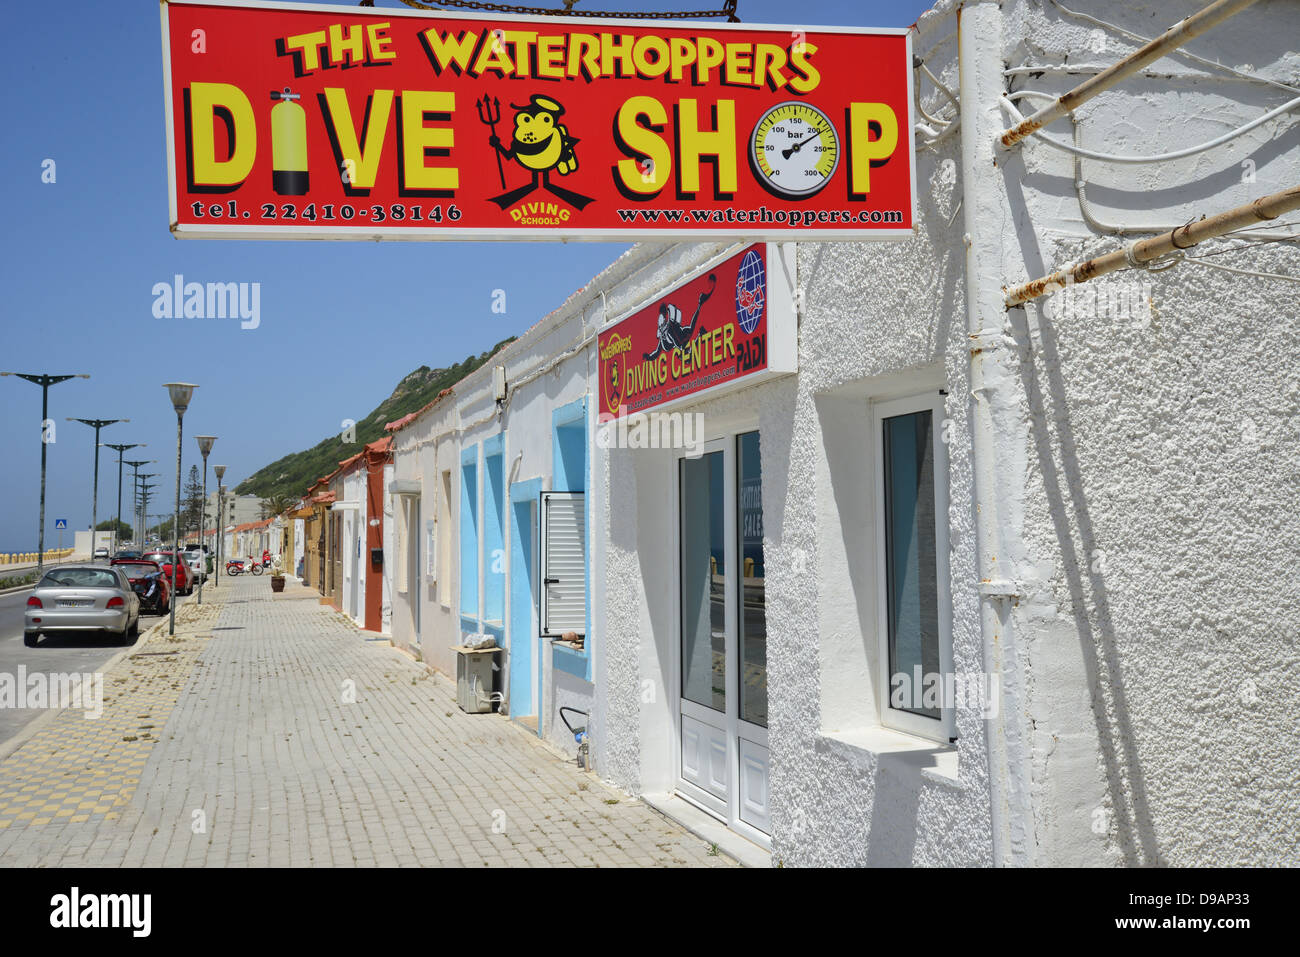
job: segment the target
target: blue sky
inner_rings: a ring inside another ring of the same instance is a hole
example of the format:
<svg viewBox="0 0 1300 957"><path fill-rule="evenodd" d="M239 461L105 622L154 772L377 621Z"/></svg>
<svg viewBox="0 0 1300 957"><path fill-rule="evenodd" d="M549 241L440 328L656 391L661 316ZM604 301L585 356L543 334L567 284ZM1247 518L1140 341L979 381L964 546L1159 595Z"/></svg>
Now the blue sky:
<svg viewBox="0 0 1300 957"><path fill-rule="evenodd" d="M59 4L15 4L6 10L6 55L0 68L6 146L0 153L0 187L6 227L0 235L3 339L0 371L91 374L50 388L50 414L58 430L48 450L46 546L54 548L56 517L79 529L90 527L93 430L64 417L133 419L102 430L101 442L149 443L126 456L160 461L148 469L171 495L175 479L175 418L161 383L178 379L200 384L185 422L184 471L200 461L193 434L219 435L210 463L228 464L227 482L234 485L267 462L338 432L341 420L367 415L404 375L421 365L444 366L525 330L627 248L610 244L329 243L173 240L168 231L159 14L156 0L111 3L67 0ZM9 376L0 380L0 442L6 453L0 483L0 552L36 548L40 457L40 388ZM261 322L256 330L241 330L237 322L185 322L153 318L151 287L177 273L197 281L261 282ZM813 25L907 26L931 4L917 1L833 0L798 4L799 18ZM740 0L739 13L746 23L791 23L794 7L778 0ZM582 0L581 6L607 10L694 9L713 5L699 0ZM116 452L101 449L99 519L116 511ZM377 331L387 346L365 351L355 348L360 330ZM492 312L492 290L507 290L507 314ZM42 163L54 159L56 182L42 184ZM376 0L379 8L407 9L395 0ZM123 502L131 498L128 468Z"/></svg>

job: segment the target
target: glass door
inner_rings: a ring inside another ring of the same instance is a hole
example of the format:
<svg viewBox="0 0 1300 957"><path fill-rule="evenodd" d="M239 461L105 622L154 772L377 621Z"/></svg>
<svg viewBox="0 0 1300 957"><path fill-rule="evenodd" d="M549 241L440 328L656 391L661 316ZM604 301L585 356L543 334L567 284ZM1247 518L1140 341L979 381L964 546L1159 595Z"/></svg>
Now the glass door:
<svg viewBox="0 0 1300 957"><path fill-rule="evenodd" d="M765 615L761 475L757 431L708 444L700 457L679 460L680 608L680 791L734 827L741 824L765 834L769 828Z"/></svg>

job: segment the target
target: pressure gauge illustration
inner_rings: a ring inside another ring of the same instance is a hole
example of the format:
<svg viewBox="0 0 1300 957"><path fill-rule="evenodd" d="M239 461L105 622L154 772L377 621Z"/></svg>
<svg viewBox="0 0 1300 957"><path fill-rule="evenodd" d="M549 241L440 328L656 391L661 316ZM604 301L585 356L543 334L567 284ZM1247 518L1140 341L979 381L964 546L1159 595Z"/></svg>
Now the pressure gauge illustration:
<svg viewBox="0 0 1300 957"><path fill-rule="evenodd" d="M750 144L750 160L763 185L780 196L798 200L815 194L827 184L838 167L840 155L839 137L828 115L808 102L789 101L773 106L765 112L754 128Z"/></svg>

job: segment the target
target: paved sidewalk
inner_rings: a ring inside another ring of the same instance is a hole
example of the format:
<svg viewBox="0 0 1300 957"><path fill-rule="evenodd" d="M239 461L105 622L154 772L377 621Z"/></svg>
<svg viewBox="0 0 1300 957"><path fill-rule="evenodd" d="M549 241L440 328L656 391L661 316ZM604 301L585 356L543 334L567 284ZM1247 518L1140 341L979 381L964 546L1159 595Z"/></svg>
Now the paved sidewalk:
<svg viewBox="0 0 1300 957"><path fill-rule="evenodd" d="M429 865L734 866L689 833L553 755L531 736L496 715L465 715L455 705L453 685L380 642L367 642L347 619L309 598L272 597L266 578L223 579L219 599L206 587L202 610L189 603L180 612L176 639L155 633L104 678L104 717L87 721L80 712L64 711L0 765L0 866L250 866Z"/></svg>

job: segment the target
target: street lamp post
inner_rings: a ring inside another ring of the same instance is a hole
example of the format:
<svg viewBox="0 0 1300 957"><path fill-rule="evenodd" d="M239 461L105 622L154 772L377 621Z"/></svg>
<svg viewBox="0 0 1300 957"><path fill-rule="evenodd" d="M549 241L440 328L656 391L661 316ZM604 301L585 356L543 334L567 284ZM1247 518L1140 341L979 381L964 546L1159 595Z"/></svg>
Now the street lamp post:
<svg viewBox="0 0 1300 957"><path fill-rule="evenodd" d="M224 503L224 487L222 483L227 466L223 465L214 465L214 470L218 483L217 495L218 499L217 526L216 557L216 587L219 587L220 578L223 565L222 558L224 531L223 507Z"/></svg>
<svg viewBox="0 0 1300 957"><path fill-rule="evenodd" d="M113 551L116 552L117 548L118 530L121 524L121 498L123 467L123 452L139 447L146 447L148 443L113 444L108 443L103 447L108 447L118 451L119 461L118 490L116 520L113 532Z"/></svg>
<svg viewBox="0 0 1300 957"><path fill-rule="evenodd" d="M178 580L176 565L180 560L179 521L180 510L183 426L183 416L192 397L193 391L197 386L189 383L173 382L164 384L168 390L170 399L177 416L177 448L176 459L177 463L173 533L174 546L172 558L173 564L173 588ZM175 602L172 601L170 611L169 636L174 636L175 628Z"/></svg>
<svg viewBox="0 0 1300 957"><path fill-rule="evenodd" d="M146 464L153 464L157 460L128 460L123 463L133 468L132 527L132 536L136 543L137 547L141 544L139 540L137 531L138 497L138 484L140 476L138 472L139 467Z"/></svg>
<svg viewBox="0 0 1300 957"><path fill-rule="evenodd" d="M206 555L203 550L205 536L206 512L206 481L208 457L217 437L204 435L196 436L203 461L203 505L200 511L200 546L201 560L204 566L204 574L200 576L198 597L197 604L201 605L204 579L206 575Z"/></svg>
<svg viewBox="0 0 1300 957"><path fill-rule="evenodd" d="M140 490L141 538L147 538L149 512L147 511L150 501L153 497L153 489L157 488L157 484L142 481L140 485ZM146 478L157 477L156 475L142 476L142 479Z"/></svg>
<svg viewBox="0 0 1300 957"><path fill-rule="evenodd" d="M46 456L46 446L48 442L45 431L46 425L49 421L48 412L48 387L75 377L89 379L89 374L64 375L30 374L0 372L0 376L16 375L21 378L42 386L42 420L41 471L38 544L38 575L43 573L45 518ZM92 532L92 557L93 555L93 530Z"/></svg>
<svg viewBox="0 0 1300 957"><path fill-rule="evenodd" d="M97 491L98 487L99 441L100 430L106 426L117 423L130 421L130 419L101 420L70 417L66 417L65 421L76 421L94 428L95 432L95 441L93 479L91 537L91 543L92 561L94 556L97 519Z"/></svg>

